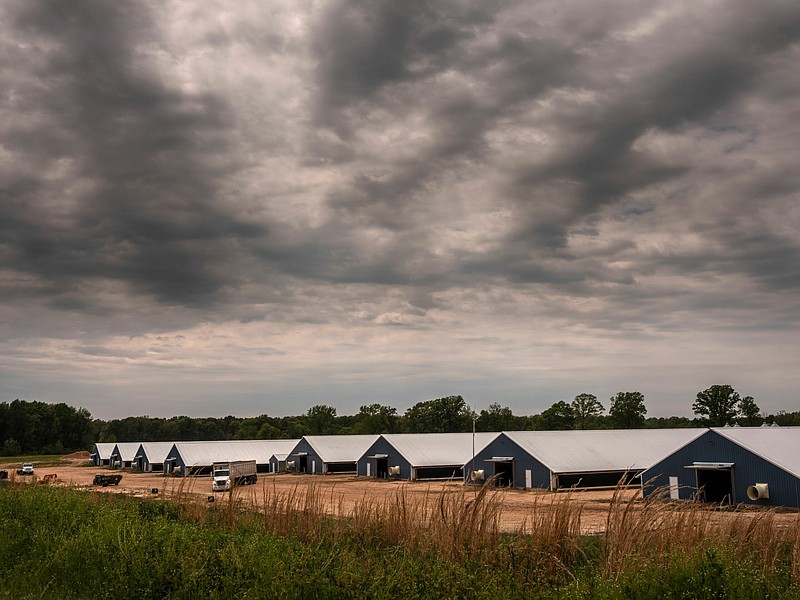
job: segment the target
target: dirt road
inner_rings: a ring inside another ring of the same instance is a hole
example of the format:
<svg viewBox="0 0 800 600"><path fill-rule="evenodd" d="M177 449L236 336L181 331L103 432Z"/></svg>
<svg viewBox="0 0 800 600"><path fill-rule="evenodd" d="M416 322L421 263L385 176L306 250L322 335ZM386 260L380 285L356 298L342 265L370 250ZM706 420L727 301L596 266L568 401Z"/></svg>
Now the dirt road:
<svg viewBox="0 0 800 600"><path fill-rule="evenodd" d="M405 501L411 503L429 502L441 494L464 494L474 498L476 488L457 482L427 482L383 481L347 475L261 474L257 484L246 489L245 495L249 502L262 506L266 497L276 494L305 494L309 486L330 513L347 514L359 503L389 500L402 493ZM225 493L212 493L210 477L186 478L165 477L161 474L111 470L107 468L91 466L85 456L78 455L69 459L69 464L55 467L37 467L36 479L41 479L47 474L56 474L55 485L68 485L108 493L123 493L143 497L157 495L162 498L173 498L180 494L191 494L201 498L212 496L219 500L224 499ZM581 531L585 533L597 533L605 530L614 491L580 491L552 493L547 491L510 489L497 491L501 514L501 528L506 531L514 531L537 514L556 509L563 500L576 503L581 507L580 522ZM95 473L123 473L119 486L100 487L91 486ZM643 504L638 489L623 491L625 500L634 499L628 510L638 511ZM797 519L796 512L780 516L788 521ZM16 465L0 466L14 474Z"/></svg>

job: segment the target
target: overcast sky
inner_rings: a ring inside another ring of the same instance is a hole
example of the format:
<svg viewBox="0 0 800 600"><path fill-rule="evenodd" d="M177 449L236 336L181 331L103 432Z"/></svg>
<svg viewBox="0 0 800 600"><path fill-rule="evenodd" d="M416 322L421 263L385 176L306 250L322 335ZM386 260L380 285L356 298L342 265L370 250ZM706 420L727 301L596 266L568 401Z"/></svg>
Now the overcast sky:
<svg viewBox="0 0 800 600"><path fill-rule="evenodd" d="M301 414L314 404L331 404L343 415L375 401L404 409L420 401L458 393L479 411L494 401L527 415L587 391L605 404L616 391L642 391L650 416L687 415L697 392L718 383L731 385L769 412L797 410L800 337L800 7L799 1L628 1L246 2L80 2L11 0L0 3L0 402L18 398L83 406L100 419L128 416Z"/></svg>

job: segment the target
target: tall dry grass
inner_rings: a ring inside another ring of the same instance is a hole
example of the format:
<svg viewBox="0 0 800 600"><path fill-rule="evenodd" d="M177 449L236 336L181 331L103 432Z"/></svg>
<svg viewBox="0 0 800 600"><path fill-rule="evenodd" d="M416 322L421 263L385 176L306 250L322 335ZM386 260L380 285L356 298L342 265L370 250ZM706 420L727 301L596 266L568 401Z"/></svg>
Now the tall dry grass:
<svg viewBox="0 0 800 600"><path fill-rule="evenodd" d="M687 553L708 548L726 548L760 565L762 575L780 568L789 571L796 582L800 582L800 514L793 521L779 520L774 510L721 509L694 502L664 500L667 494L654 493L644 500L621 487L615 490L606 513L605 530L594 536L595 544L588 544L582 529L583 502L579 491L534 496L527 519L512 533L502 533L503 500L509 491L495 488L490 480L473 494L451 486L429 487L424 494L411 496L403 485L381 500L366 498L345 502L345 496L333 488L324 493L316 484L296 485L289 491L281 491L265 477L259 486L244 486L219 496L213 507L214 521L232 529L243 512L256 513L265 532L296 538L310 544L324 544L342 538L362 544L366 552L377 547L416 551L431 551L455 561L510 565L513 572L526 579L577 579L576 570L591 561L603 576L614 581L643 566L661 564L677 552ZM207 519L209 507L190 492L192 484L179 484L171 493L189 509L184 509L197 520Z"/></svg>

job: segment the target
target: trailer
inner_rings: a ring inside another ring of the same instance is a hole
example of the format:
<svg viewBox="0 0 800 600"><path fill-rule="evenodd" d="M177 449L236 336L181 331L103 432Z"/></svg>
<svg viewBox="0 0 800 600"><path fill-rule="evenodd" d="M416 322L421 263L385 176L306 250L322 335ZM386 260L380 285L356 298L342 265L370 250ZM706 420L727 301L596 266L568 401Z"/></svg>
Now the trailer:
<svg viewBox="0 0 800 600"><path fill-rule="evenodd" d="M247 485L256 483L257 479L256 460L241 460L235 461L214 462L212 465L212 491L225 491L239 485Z"/></svg>

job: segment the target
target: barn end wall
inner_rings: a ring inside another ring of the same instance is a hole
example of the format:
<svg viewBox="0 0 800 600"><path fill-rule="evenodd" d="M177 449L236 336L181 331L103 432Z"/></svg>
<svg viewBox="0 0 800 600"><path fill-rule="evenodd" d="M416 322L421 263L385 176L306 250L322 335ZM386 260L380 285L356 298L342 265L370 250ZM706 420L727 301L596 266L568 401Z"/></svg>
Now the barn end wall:
<svg viewBox="0 0 800 600"><path fill-rule="evenodd" d="M367 476L367 464L370 464L370 477L375 477L376 459L370 459L367 457L385 453L388 457L388 466L400 466L400 474L390 478L397 479L411 480L412 474L412 467L406 458L383 437L379 437L367 450L357 462L357 472L359 476Z"/></svg>
<svg viewBox="0 0 800 600"><path fill-rule="evenodd" d="M521 488L534 488L549 489L551 480L549 469L503 433L502 433L482 450L476 453L474 463L476 470L484 469L486 480L494 473L494 464L488 461L494 457L513 457L514 487ZM472 469L473 461L471 460L464 466L465 480L469 482ZM526 471L531 471L530 486L526 486Z"/></svg>
<svg viewBox="0 0 800 600"><path fill-rule="evenodd" d="M800 508L800 479L754 453L713 431L709 431L646 470L642 475L644 498L661 488L668 489L670 476L677 477L679 498L683 500L692 499L697 491L696 470L684 468L696 462L732 463L734 502L739 503L766 506L779 506ZM747 497L747 488L756 483L767 483L769 487L769 498L752 501Z"/></svg>

